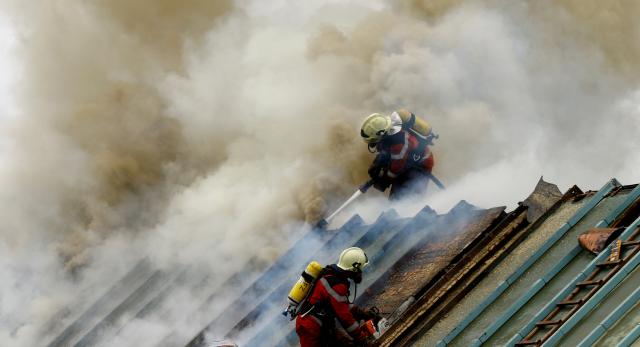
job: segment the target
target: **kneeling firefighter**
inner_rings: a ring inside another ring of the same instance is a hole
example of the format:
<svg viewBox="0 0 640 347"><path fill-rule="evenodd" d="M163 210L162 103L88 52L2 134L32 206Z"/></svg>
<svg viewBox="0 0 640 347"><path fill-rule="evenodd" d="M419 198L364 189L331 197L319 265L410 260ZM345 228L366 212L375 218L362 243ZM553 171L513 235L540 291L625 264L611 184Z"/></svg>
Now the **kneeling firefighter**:
<svg viewBox="0 0 640 347"><path fill-rule="evenodd" d="M389 199L397 199L410 194L425 194L434 164L434 157L429 147L438 136L433 133L429 124L404 108L387 115L376 113L369 115L364 121L361 128L361 136L368 145L369 150L373 153L377 153L376 157L368 171L375 188L383 192L390 186Z"/></svg>
<svg viewBox="0 0 640 347"><path fill-rule="evenodd" d="M296 318L296 332L299 337L301 347L365 346L369 345L369 333L358 321L379 318L376 309L368 310L361 309L349 301L350 293L350 279L356 283L360 283L362 279L362 269L369 263L364 251L356 246L345 249L341 254L338 263L330 265L324 268L317 279L307 299L302 305L300 313Z"/></svg>

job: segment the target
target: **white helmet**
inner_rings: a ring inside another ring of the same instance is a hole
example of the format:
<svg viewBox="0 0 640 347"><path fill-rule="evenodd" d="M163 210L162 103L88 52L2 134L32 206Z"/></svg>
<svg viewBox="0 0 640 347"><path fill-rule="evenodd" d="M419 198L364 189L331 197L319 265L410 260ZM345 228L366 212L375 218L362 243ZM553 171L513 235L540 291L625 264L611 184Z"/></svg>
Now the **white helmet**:
<svg viewBox="0 0 640 347"><path fill-rule="evenodd" d="M348 271L357 272L361 272L363 268L368 265L368 259L365 253L361 248L355 247L351 247L344 250L340 255L339 260L337 265L340 269Z"/></svg>
<svg viewBox="0 0 640 347"><path fill-rule="evenodd" d="M378 113L374 113L365 118L361 127L361 136L366 143L373 144L378 142L388 135L392 135L400 131L402 124L402 120L396 111L389 116Z"/></svg>

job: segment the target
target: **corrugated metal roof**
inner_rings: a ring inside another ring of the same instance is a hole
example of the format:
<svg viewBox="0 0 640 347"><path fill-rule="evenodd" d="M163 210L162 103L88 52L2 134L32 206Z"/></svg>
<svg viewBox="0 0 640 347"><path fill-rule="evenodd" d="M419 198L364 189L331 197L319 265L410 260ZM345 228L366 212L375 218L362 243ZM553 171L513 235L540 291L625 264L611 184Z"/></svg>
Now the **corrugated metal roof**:
<svg viewBox="0 0 640 347"><path fill-rule="evenodd" d="M529 209L533 207L538 211L544 211L557 208L557 203L561 198L556 187L545 182L541 179L533 192L528 199L515 210L509 214L493 227L488 227L483 233L483 237L476 238L473 243L468 244L447 266L444 274L436 282L425 284L416 302L404 315L400 321L391 327L389 331L385 333L379 342L380 346L397 345L402 345L419 338L422 332L432 327L438 320L447 315L449 310L465 297L486 274L492 269L494 265L519 244L526 233L530 224L527 220ZM579 190L571 189L562 200L575 196Z"/></svg>
<svg viewBox="0 0 640 347"><path fill-rule="evenodd" d="M587 203L577 202L594 206L586 211L583 205L573 218L563 217L569 224L569 228L560 228L555 234L562 235L556 238L552 237L534 249L533 255L529 257L530 269L520 275L514 283L506 281L506 286L500 285L492 292L477 293L475 304L466 300L454 309L467 311L467 319L451 325L446 330L444 322L436 325L434 331L428 331L416 345L431 345L438 341L438 345L469 346L489 345L512 345L529 332L532 326L551 310L554 304L563 298L558 299L558 292L569 292L576 281L576 275L590 271L593 256L578 246L577 237L581 232L593 227L604 227L608 225L629 225L640 213L640 188L621 185L606 186ZM586 305L584 310L591 310L590 314L579 313L572 317L569 323L550 338L549 343L560 343L566 345L575 345L582 342L590 344L605 334L601 334L597 328L602 322L601 316L612 313L616 308L611 305L599 305L594 310L587 307L592 304ZM606 294L609 301L623 300L629 293L620 286ZM502 272L501 267L513 268L516 258L498 265L496 273ZM619 318L624 320L622 313L607 320L609 325L619 324ZM533 241L539 232L534 230L531 235ZM580 341L587 335L591 336L589 341ZM519 338L512 337L518 330L521 334ZM619 279L624 285L627 274ZM631 309L633 305L627 304L626 310ZM516 272L524 265L517 265ZM449 330L448 334L443 336L442 332ZM532 242L523 242L523 247ZM606 292L601 292L600 296L604 297ZM512 255L519 253L517 248ZM484 287L481 282L479 291ZM473 290L470 296L475 296ZM543 246L550 243L550 247Z"/></svg>
<svg viewBox="0 0 640 347"><path fill-rule="evenodd" d="M559 210L557 214L549 217L558 217L558 223L542 224L543 230L538 229L532 230L528 238L524 240L520 245L505 262L498 265L496 270L506 275L503 280L510 285L498 296L484 314L479 317L462 333L453 341L454 345L464 346L470 344L472 340L478 337L522 295L528 291L536 282L542 276L567 253L567 249L577 244L574 237L600 220L614 204L599 205L597 210L576 227L568 228L557 240L555 237L571 216L576 214L579 210L584 208L589 199L585 199L578 202L568 202L564 209ZM511 275L527 267L526 271L521 273L518 277ZM551 245L545 252L538 252L547 244ZM511 316L510 321L514 322L518 320L519 316ZM494 282L492 287L496 288L499 282ZM527 260L536 259L532 262ZM543 294L549 292L544 290Z"/></svg>
<svg viewBox="0 0 640 347"><path fill-rule="evenodd" d="M489 227L478 237L470 243L427 283L420 290L415 296L417 300L403 315L401 320L392 325L390 330L385 333L380 341L380 345L396 344L413 338L423 330L428 329L454 305L465 296L486 273L518 242L518 236L524 232L528 224L527 220L526 207L520 206L493 227Z"/></svg>
<svg viewBox="0 0 640 347"><path fill-rule="evenodd" d="M575 234L604 218L605 223L630 223L640 211L640 203L631 204L636 208L621 208L622 201L627 201L633 187L614 185L605 192L582 194L576 186L560 198L556 187L540 180L534 192L513 212L506 214L503 207L479 209L463 201L446 214L438 215L427 206L412 218L401 218L393 211L384 212L372 225L363 225L361 217L355 216L339 229L330 231L312 230L298 240L271 265L256 274L257 258L248 262L244 271L221 281L191 267L157 270L147 261L142 261L74 321L58 333L48 346L87 346L102 343L126 327L131 320L161 314L164 301L181 291L188 291L202 303L197 309L184 313L183 323L193 321L190 331L182 330L157 338L158 346L197 346L202 344L206 332L218 338L232 338L244 345L287 346L298 343L291 323L280 315L289 289L303 266L313 259L325 264L333 263L342 248L355 245L367 250L371 263L359 288L360 295L357 302L365 306L376 305L387 315L402 306L405 310L398 321L379 342L383 345L409 344L430 345L436 342L467 345L490 327L497 317L503 316L506 308L522 297L542 271L555 262L568 260L553 278L558 283L548 286L555 288L588 262L575 248ZM532 269L507 278L505 269L519 270L535 252L543 254L526 265ZM527 303L545 302L549 300L543 287L527 299ZM510 317L515 324L526 319L528 310L524 304L523 311L516 310ZM489 344L497 343L500 336L508 337L510 329L501 332L502 326L491 333ZM632 336L630 330L616 325L615 336ZM223 307L214 304L216 298L222 296L233 298ZM486 299L491 287L495 290L503 288L492 301ZM603 202L585 210L597 195ZM613 290L612 295L623 299L626 292ZM569 331L564 338L573 340L576 335ZM463 324L464 317L473 316L473 320ZM587 324L598 325L596 318ZM610 334L604 333L603 338L612 339ZM464 326L453 335L456 326ZM232 290L224 282L234 284Z"/></svg>

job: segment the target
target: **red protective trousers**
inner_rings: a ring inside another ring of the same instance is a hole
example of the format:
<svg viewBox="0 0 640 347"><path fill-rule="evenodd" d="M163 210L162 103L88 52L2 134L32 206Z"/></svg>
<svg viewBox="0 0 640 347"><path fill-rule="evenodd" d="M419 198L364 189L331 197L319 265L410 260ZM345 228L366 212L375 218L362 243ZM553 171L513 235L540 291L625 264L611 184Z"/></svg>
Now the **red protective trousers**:
<svg viewBox="0 0 640 347"><path fill-rule="evenodd" d="M349 290L349 281L333 273L329 272L321 277L317 282L308 300L309 304L317 308L324 307L330 323L335 319L355 341L361 341L365 339L366 335L354 317L352 311L355 307L348 302ZM315 308L312 312L305 315L301 315L296 318L296 331L300 339L300 343L302 347L326 347L329 341L335 341L336 336L326 336L326 334L335 334L335 330L330 327L323 327L324 322L313 313L317 312Z"/></svg>
<svg viewBox="0 0 640 347"><path fill-rule="evenodd" d="M323 333L322 328L322 324L319 319L311 315L306 315L308 316L296 318L296 333L298 334L300 341L300 347L327 347L326 341L327 337L322 335Z"/></svg>

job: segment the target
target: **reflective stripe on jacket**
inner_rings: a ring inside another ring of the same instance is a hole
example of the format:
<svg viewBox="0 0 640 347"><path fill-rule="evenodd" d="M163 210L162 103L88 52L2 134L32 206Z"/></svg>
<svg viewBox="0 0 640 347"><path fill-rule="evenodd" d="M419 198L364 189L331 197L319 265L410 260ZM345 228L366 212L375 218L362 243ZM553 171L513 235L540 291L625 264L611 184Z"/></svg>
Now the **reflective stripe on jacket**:
<svg viewBox="0 0 640 347"><path fill-rule="evenodd" d="M330 272L321 277L310 296L308 302L312 305L322 310L332 318L336 318L342 326L350 335L355 340L361 340L367 337L354 317L352 311L353 306L349 301L349 282L347 279Z"/></svg>
<svg viewBox="0 0 640 347"><path fill-rule="evenodd" d="M429 164L429 160L426 160L432 155L429 147L421 142L411 131L401 130L401 131L384 139L379 148L381 152L388 152L390 160L388 167L387 174L390 178L394 178L401 174L412 167L417 167L429 172L433 169ZM424 149L420 150L422 145Z"/></svg>

